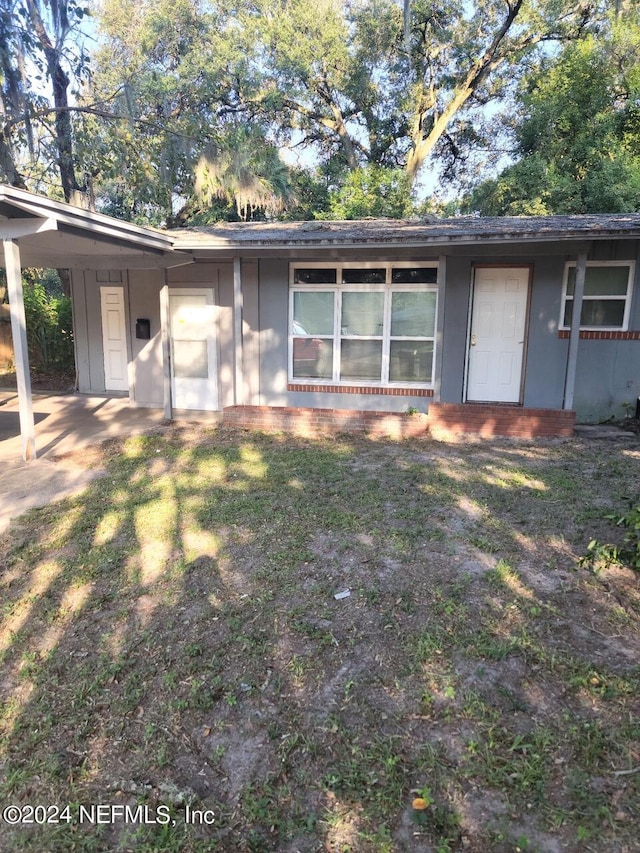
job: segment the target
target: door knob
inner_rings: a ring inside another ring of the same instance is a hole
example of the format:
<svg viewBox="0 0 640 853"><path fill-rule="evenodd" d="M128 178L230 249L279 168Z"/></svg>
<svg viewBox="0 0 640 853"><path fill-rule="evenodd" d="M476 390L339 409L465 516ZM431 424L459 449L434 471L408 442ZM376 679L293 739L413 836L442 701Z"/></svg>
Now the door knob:
<svg viewBox="0 0 640 853"><path fill-rule="evenodd" d="M471 336L471 345L474 346L475 346L477 342L475 333L474 335L473 333Z"/></svg>

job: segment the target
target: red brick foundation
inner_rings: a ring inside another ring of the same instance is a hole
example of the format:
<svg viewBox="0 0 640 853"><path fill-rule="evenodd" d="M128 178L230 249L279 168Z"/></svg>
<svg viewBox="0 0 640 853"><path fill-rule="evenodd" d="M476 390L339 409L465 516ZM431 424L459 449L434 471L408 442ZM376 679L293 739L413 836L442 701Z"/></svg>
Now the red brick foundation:
<svg viewBox="0 0 640 853"><path fill-rule="evenodd" d="M553 437L568 437L574 434L575 412L549 409L536 409L508 406L473 404L452 404L431 402L428 415L335 409L255 406L234 406L223 409L222 427L253 429L269 432L283 432L304 437L312 437L347 432L361 433L370 437L391 437L397 439L430 435L439 440L449 440L465 434L475 434L485 437L503 436L524 438Z"/></svg>
<svg viewBox="0 0 640 853"><path fill-rule="evenodd" d="M264 406L233 406L224 409L222 426L260 430L266 432L284 432L303 437L312 437L324 435L333 435L340 432L355 432L364 434L370 437L389 437L399 439L413 437L426 436L427 415L419 413L414 414L317 408L272 407Z"/></svg>
<svg viewBox="0 0 640 853"><path fill-rule="evenodd" d="M477 434L484 437L501 436L527 438L550 437L568 437L573 435L576 415L574 411L547 409L537 409L509 406L474 404L453 404L432 402L429 407L428 428L432 437L441 440L445 440L464 434Z"/></svg>

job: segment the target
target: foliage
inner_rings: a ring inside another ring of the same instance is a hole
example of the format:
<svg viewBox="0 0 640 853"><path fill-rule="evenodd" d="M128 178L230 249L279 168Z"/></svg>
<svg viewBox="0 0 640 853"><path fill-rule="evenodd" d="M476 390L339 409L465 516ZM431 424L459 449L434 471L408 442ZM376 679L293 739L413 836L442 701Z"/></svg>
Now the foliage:
<svg viewBox="0 0 640 853"><path fill-rule="evenodd" d="M507 168L494 180L483 182L473 193L467 203L467 209L491 215L595 213L640 211L640 124L637 104L640 93L640 28L635 20L624 19L616 23L607 37L588 37L565 48L557 58L543 61L535 72L526 79L519 96L520 117L515 128L516 150L519 160Z"/></svg>
<svg viewBox="0 0 640 853"><path fill-rule="evenodd" d="M429 160L438 159L451 176L473 148L489 142L484 133L480 108L493 99L501 96L518 76L524 60L542 42L579 38L592 17L603 11L581 2L560 3L555 0L517 0L506 4L498 0L480 0L472 4L457 0L414 0L404 20L401 7L392 0L372 0L357 4L327 0L290 0L277 4L264 0L244 5L239 19L252 44L246 46L255 94L247 97L263 120L275 123L284 137L314 148L324 158L339 158L352 171L366 164L405 169L413 185Z"/></svg>
<svg viewBox="0 0 640 853"><path fill-rule="evenodd" d="M370 217L383 218L406 218L412 214L413 208L409 178L404 170L385 168L374 164L351 171L346 177L342 186L330 193L327 218L342 220L352 220Z"/></svg>
<svg viewBox="0 0 640 853"><path fill-rule="evenodd" d="M81 30L87 11L77 0L0 0L0 179L18 187L26 187L27 183L56 180L66 200L81 204L87 183L78 179L72 100L77 91L71 86L78 85L87 77L89 60ZM50 96L45 94L45 84L49 87Z"/></svg>
<svg viewBox="0 0 640 853"><path fill-rule="evenodd" d="M591 566L596 568L615 564L626 565L640 573L640 504L623 514L610 514L605 517L626 531L621 544L603 543L596 539L592 539L589 543L586 554L579 560L579 564Z"/></svg>
<svg viewBox="0 0 640 853"><path fill-rule="evenodd" d="M72 314L71 299L61 294L53 295L47 290L47 282L51 288L51 276L31 277L24 279L23 286L29 356L34 366L46 371L59 370L64 372L74 370L74 353L72 327Z"/></svg>
<svg viewBox="0 0 640 853"><path fill-rule="evenodd" d="M257 212L274 215L281 213L289 196L289 187L287 170L274 147L269 144L261 133L247 128L237 127L222 147L211 147L205 150L199 159L195 172L195 194L206 203L216 198L235 205L238 216L243 219L253 218Z"/></svg>
<svg viewBox="0 0 640 853"><path fill-rule="evenodd" d="M496 147L482 114L486 103L504 96L543 43L575 39L602 19L608 2L544 0L416 0L403 6L395 0L249 0L95 0L91 38L97 41L90 61L84 46L87 10L75 0L0 0L0 53L3 65L0 167L11 184L31 186L57 178L66 199L92 201L102 210L133 221L159 223L188 218L301 216L318 190L320 212L328 208L319 183L288 174L278 157L279 146L298 147L310 175L316 167L332 179L326 184L338 206L351 204L338 198L344 180L359 169L403 170L410 187L431 167L446 180L477 164L477 155ZM23 70L32 65L39 71L32 82ZM301 198L292 189L297 181L308 193Z"/></svg>

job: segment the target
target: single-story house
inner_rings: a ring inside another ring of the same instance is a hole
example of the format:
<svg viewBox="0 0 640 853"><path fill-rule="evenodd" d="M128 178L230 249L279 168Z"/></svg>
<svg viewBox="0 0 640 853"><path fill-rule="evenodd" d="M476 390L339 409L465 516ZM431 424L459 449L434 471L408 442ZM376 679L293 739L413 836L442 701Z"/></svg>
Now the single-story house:
<svg viewBox="0 0 640 853"><path fill-rule="evenodd" d="M71 268L78 390L83 393L127 393L132 406L163 407L168 417L180 410L218 410L237 423L265 422L265 412L291 419L319 411L343 423L361 413L371 423L381 413L420 412L452 429L518 434L567 434L575 420L590 422L622 415L640 396L640 293L637 262L640 250L640 214L485 218L467 217L428 221L365 220L344 222L232 223L169 231L144 228L9 187L0 187L0 226L8 278L17 360L26 362L19 276L21 265Z"/></svg>

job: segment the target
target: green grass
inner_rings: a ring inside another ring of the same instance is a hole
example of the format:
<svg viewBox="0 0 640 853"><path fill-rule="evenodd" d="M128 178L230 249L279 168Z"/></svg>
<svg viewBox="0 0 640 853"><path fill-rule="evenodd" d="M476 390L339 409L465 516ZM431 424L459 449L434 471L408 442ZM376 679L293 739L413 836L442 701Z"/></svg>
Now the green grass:
<svg viewBox="0 0 640 853"><path fill-rule="evenodd" d="M32 512L4 538L0 565L0 803L105 803L170 807L170 825L47 826L1 827L2 850L281 851L393 851L418 845L438 851L537 850L555 843L570 851L633 849L640 797L640 671L637 666L640 600L632 572L619 567L594 575L574 559L598 531L590 528L632 494L640 478L640 452L626 444L597 455L581 442L500 442L448 447L423 441L400 443L347 438L317 441L169 428L152 435L103 446L107 474L79 497ZM185 824L185 804L216 813L212 825ZM411 807L416 796L429 803L423 811ZM352 595L337 601L333 594L347 587Z"/></svg>

